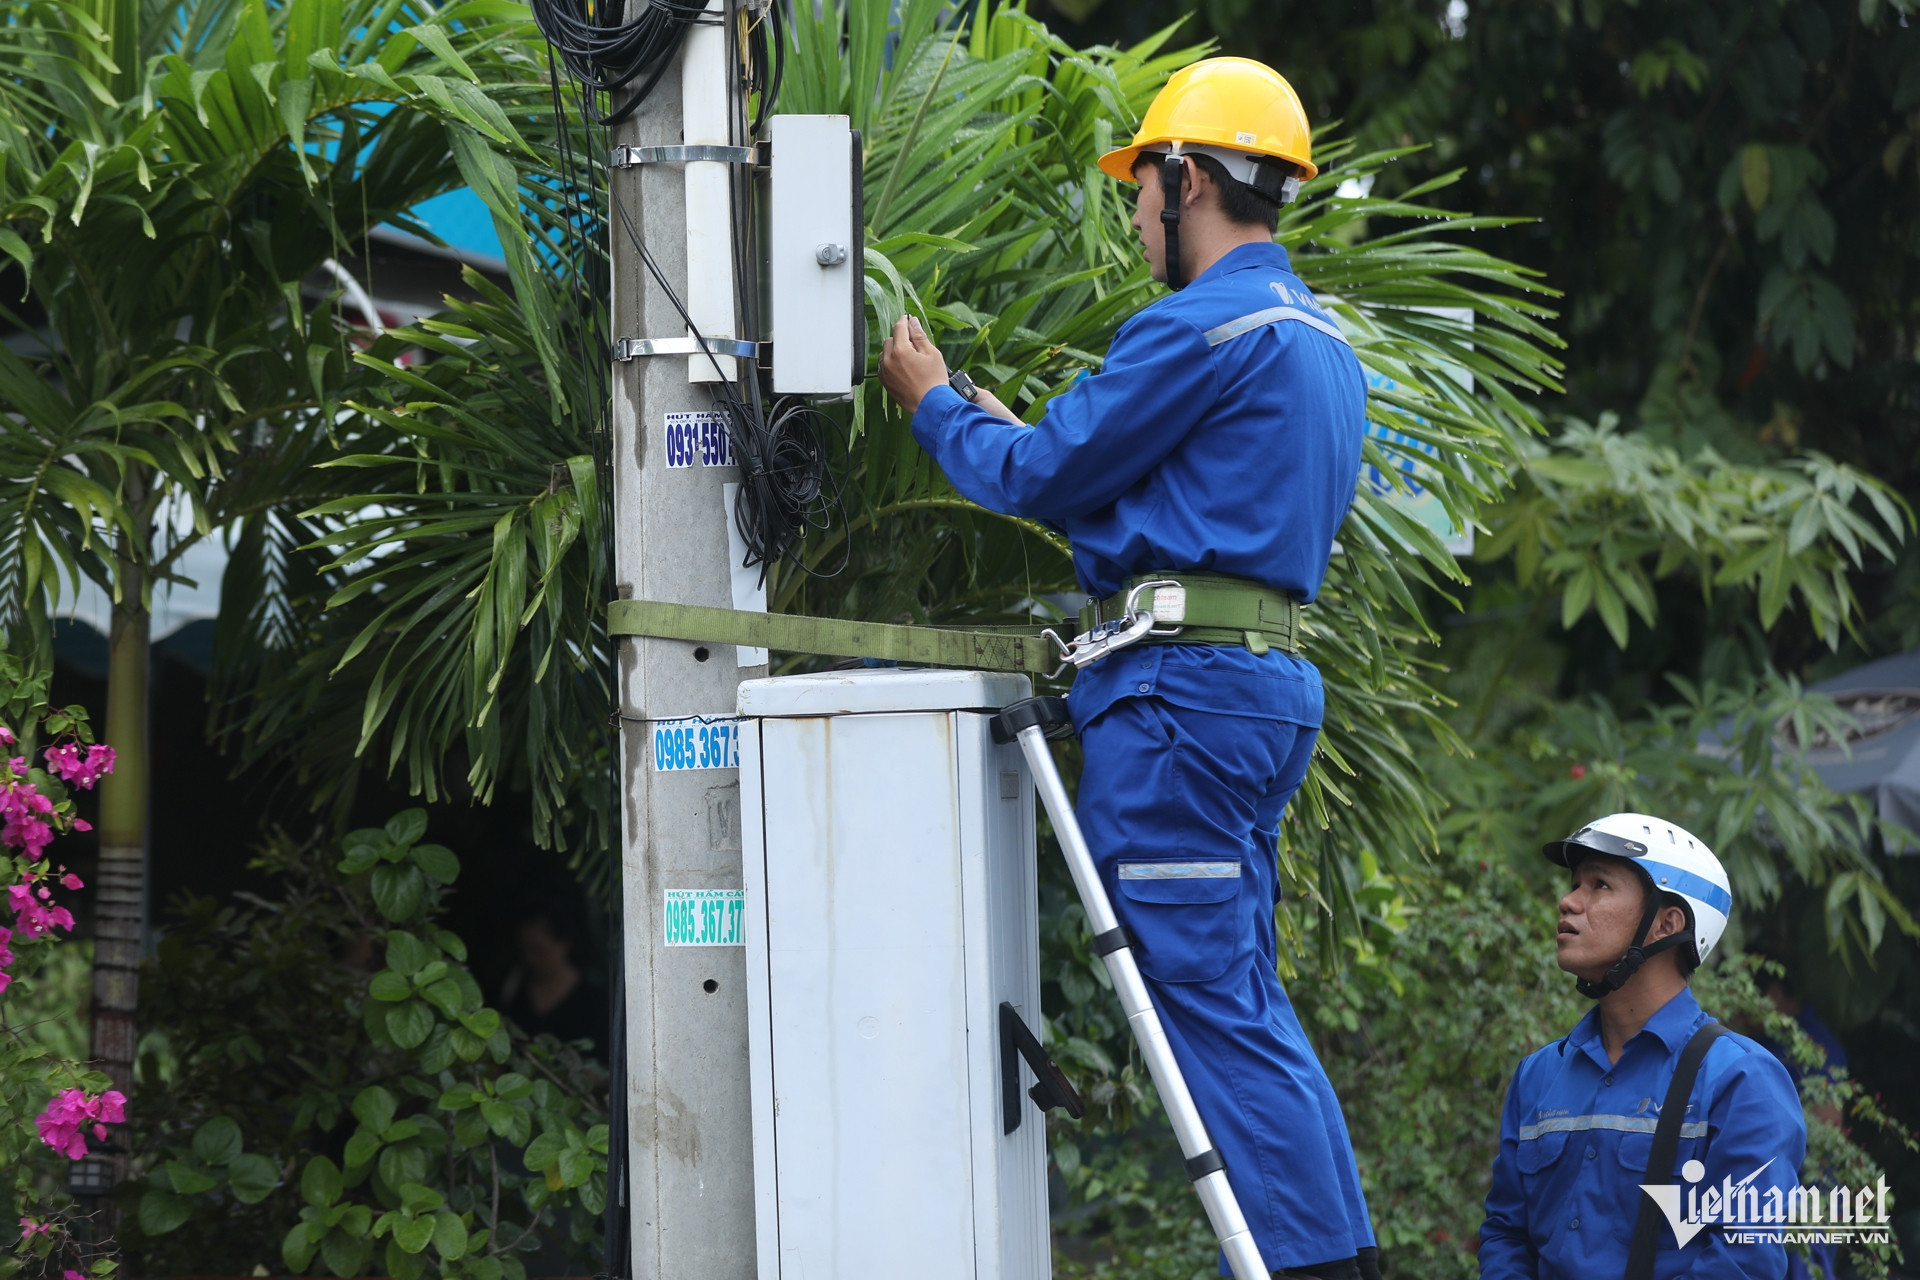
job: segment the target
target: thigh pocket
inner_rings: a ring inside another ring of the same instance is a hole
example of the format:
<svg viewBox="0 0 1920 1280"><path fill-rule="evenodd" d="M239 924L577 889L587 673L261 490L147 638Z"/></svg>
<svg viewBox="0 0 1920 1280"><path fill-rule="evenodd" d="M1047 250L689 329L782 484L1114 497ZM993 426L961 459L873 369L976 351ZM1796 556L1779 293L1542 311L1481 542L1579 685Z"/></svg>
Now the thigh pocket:
<svg viewBox="0 0 1920 1280"><path fill-rule="evenodd" d="M1139 944L1138 959L1142 972L1155 979L1168 982L1204 982L1220 977L1250 941L1239 905L1243 868L1237 860L1184 860L1154 861L1122 861L1117 867L1122 916Z"/></svg>

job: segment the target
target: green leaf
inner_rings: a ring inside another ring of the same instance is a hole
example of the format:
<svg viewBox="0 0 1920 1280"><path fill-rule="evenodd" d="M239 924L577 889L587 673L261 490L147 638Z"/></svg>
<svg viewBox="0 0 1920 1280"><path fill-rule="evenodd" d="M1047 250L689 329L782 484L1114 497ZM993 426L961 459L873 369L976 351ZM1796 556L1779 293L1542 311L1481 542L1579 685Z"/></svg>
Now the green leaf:
<svg viewBox="0 0 1920 1280"><path fill-rule="evenodd" d="M381 866L372 873L371 890L376 905L385 917L396 923L403 923L417 915L423 900L426 882L419 869L409 864L391 864Z"/></svg>
<svg viewBox="0 0 1920 1280"><path fill-rule="evenodd" d="M349 1138L343 1150L343 1158L348 1169L359 1169L371 1163L378 1153L383 1141L379 1134L363 1126L358 1128Z"/></svg>
<svg viewBox="0 0 1920 1280"><path fill-rule="evenodd" d="M469 1241L468 1230L458 1215L443 1209L434 1215L432 1243L443 1260L454 1261L465 1255Z"/></svg>
<svg viewBox="0 0 1920 1280"><path fill-rule="evenodd" d="M495 1081L495 1092L498 1097L510 1101L516 1101L532 1094L534 1090L533 1080L517 1072L505 1072Z"/></svg>
<svg viewBox="0 0 1920 1280"><path fill-rule="evenodd" d="M295 1224L287 1233L282 1242L282 1257L290 1272L296 1275L303 1274L310 1265L316 1249L316 1244L309 1236L309 1223Z"/></svg>
<svg viewBox="0 0 1920 1280"><path fill-rule="evenodd" d="M522 1159L527 1168L534 1172L543 1172L556 1160L567 1145L563 1137L555 1131L548 1131L535 1138L524 1151Z"/></svg>
<svg viewBox="0 0 1920 1280"><path fill-rule="evenodd" d="M258 1204L274 1191L280 1183L280 1169L270 1158L256 1153L246 1153L234 1158L228 1169L229 1182L236 1198L243 1204Z"/></svg>
<svg viewBox="0 0 1920 1280"><path fill-rule="evenodd" d="M456 1116L453 1127L455 1141L463 1148L471 1148L479 1146L490 1139L490 1130L485 1115L478 1109L461 1110Z"/></svg>
<svg viewBox="0 0 1920 1280"><path fill-rule="evenodd" d="M426 1043L417 1051L420 1070L434 1076L450 1067L455 1059L458 1047L458 1037L468 1035L463 1030L449 1027L442 1023L436 1023ZM473 1061L465 1057L464 1061Z"/></svg>
<svg viewBox="0 0 1920 1280"><path fill-rule="evenodd" d="M192 1203L182 1196L156 1189L148 1189L141 1198L138 1207L138 1220L142 1231L152 1236L164 1235L180 1227L192 1216Z"/></svg>
<svg viewBox="0 0 1920 1280"><path fill-rule="evenodd" d="M460 867L458 857L448 848L435 844L425 844L414 847L411 853L412 859L430 879L439 884L451 884L458 878Z"/></svg>
<svg viewBox="0 0 1920 1280"><path fill-rule="evenodd" d="M389 819L385 826L386 835L395 844L411 846L425 834L428 824L427 812L423 809L416 808L403 811Z"/></svg>
<svg viewBox="0 0 1920 1280"><path fill-rule="evenodd" d="M461 1018L461 1025L473 1035L483 1040L495 1034L500 1025L500 1016L494 1009L482 1008Z"/></svg>
<svg viewBox="0 0 1920 1280"><path fill-rule="evenodd" d="M338 865L339 870L347 874L356 874L367 871L379 863L382 846L373 846L363 845L349 851Z"/></svg>
<svg viewBox="0 0 1920 1280"><path fill-rule="evenodd" d="M225 1165L241 1153L242 1137L238 1124L229 1117L221 1116L208 1121L196 1130L192 1143L195 1156L210 1165Z"/></svg>
<svg viewBox="0 0 1920 1280"><path fill-rule="evenodd" d="M1739 156L1742 189L1751 210L1758 211L1768 202L1772 178L1770 155L1767 147L1761 144L1749 144L1741 149Z"/></svg>
<svg viewBox="0 0 1920 1280"><path fill-rule="evenodd" d="M379 1176L391 1187L401 1187L409 1183L416 1183L427 1176L429 1165L429 1154L419 1143L406 1143L396 1146L388 1146L381 1154L378 1163Z"/></svg>
<svg viewBox="0 0 1920 1280"><path fill-rule="evenodd" d="M408 979L392 969L386 969L375 974L369 985L369 994L373 1000L388 1002L398 1002L409 998L412 994L413 986Z"/></svg>
<svg viewBox="0 0 1920 1280"><path fill-rule="evenodd" d="M430 1216L419 1218L403 1219L395 1222L393 1229L394 1240L406 1253L417 1254L423 1251L433 1238L435 1231L436 1219Z"/></svg>
<svg viewBox="0 0 1920 1280"><path fill-rule="evenodd" d="M329 1271L343 1279L359 1276L372 1251L371 1243L361 1234L350 1235L337 1228L327 1235L321 1246L321 1255Z"/></svg>
<svg viewBox="0 0 1920 1280"><path fill-rule="evenodd" d="M432 1011L426 1004L418 1000L410 1000L403 1004L393 1006L388 1012L386 1026L389 1034L397 1045L404 1049L414 1048L424 1043L434 1028L435 1022Z"/></svg>
<svg viewBox="0 0 1920 1280"><path fill-rule="evenodd" d="M337 1166L325 1156L317 1156L310 1159L302 1175L301 1183L302 1197L311 1205L318 1207L331 1206L338 1200L342 1189L342 1176Z"/></svg>
<svg viewBox="0 0 1920 1280"><path fill-rule="evenodd" d="M424 999L430 1003L449 1019L457 1018L460 1014L462 996L459 986L450 979L442 979L427 987L421 994Z"/></svg>
<svg viewBox="0 0 1920 1280"><path fill-rule="evenodd" d="M510 1103L493 1100L488 1100L481 1103L479 1109L488 1125L497 1136L505 1137L512 1131L514 1120L519 1111Z"/></svg>
<svg viewBox="0 0 1920 1280"><path fill-rule="evenodd" d="M396 1240L389 1240L385 1252L386 1267L389 1275L394 1280L415 1280L426 1272L422 1262L417 1256L407 1253Z"/></svg>
<svg viewBox="0 0 1920 1280"><path fill-rule="evenodd" d="M184 1195L200 1194L211 1190L219 1184L218 1178L206 1172L194 1169L178 1161L169 1160L164 1167L165 1179L174 1192Z"/></svg>
<svg viewBox="0 0 1920 1280"><path fill-rule="evenodd" d="M392 1093L380 1086L371 1086L359 1091L351 1106L352 1114L369 1130L377 1134L384 1134L392 1125L397 1109L397 1101Z"/></svg>
<svg viewBox="0 0 1920 1280"><path fill-rule="evenodd" d="M386 963L401 974L412 975L419 972L435 959L434 948L415 934L393 929L386 934Z"/></svg>
<svg viewBox="0 0 1920 1280"><path fill-rule="evenodd" d="M444 1197L432 1188L416 1183L407 1183L398 1188L403 1207L408 1213L419 1214L440 1209L445 1203Z"/></svg>
<svg viewBox="0 0 1920 1280"><path fill-rule="evenodd" d="M595 1163L593 1156L584 1150L569 1150L561 1153L558 1158L557 1170L565 1186L577 1187L583 1184L594 1169Z"/></svg>

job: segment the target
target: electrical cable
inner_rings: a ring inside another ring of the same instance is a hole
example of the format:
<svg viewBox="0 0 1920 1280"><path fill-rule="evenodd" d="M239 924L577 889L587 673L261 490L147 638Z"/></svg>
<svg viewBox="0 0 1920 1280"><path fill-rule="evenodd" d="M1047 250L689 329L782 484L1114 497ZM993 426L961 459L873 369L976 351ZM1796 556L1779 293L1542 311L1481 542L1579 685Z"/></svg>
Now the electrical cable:
<svg viewBox="0 0 1920 1280"><path fill-rule="evenodd" d="M571 77L591 93L613 95L645 77L621 104L603 113L590 107L594 121L607 126L626 120L652 92L677 55L689 27L706 19L706 0L530 0L533 15L544 36L566 65ZM623 20L629 6L637 8L630 20Z"/></svg>

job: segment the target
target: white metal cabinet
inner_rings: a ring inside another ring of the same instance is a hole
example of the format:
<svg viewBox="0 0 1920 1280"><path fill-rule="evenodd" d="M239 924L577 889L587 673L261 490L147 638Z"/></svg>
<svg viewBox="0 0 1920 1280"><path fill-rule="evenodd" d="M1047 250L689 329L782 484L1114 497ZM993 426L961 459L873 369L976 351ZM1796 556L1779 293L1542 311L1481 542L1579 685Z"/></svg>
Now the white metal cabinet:
<svg viewBox="0 0 1920 1280"><path fill-rule="evenodd" d="M1019 1129L1004 1135L998 1007L1010 1002L1029 1024L1037 1023L1039 992L1033 790L1019 748L994 746L986 723L993 709L1029 694L1026 677L973 672L870 670L743 682L741 765L759 1276L764 1280L1040 1280L1050 1274L1043 1115L1021 1095Z"/></svg>

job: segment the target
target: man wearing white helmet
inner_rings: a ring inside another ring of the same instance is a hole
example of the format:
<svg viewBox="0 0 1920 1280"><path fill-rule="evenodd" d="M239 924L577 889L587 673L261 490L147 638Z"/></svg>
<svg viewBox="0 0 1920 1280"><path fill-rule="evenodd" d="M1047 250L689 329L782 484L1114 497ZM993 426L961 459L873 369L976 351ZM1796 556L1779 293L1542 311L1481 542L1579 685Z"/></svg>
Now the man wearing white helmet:
<svg viewBox="0 0 1920 1280"><path fill-rule="evenodd" d="M1780 1280L1788 1263L1781 1243L1752 1243L1753 1232L1720 1229L1730 1215L1712 1207L1793 1190L1807 1141L1801 1106L1792 1080L1768 1050L1708 1019L1689 990L1688 978L1724 932L1732 906L1729 880L1706 844L1674 824L1644 814L1613 814L1543 848L1546 856L1569 871L1572 885L1559 904L1558 963L1597 1004L1566 1037L1522 1061L1508 1091L1479 1253L1482 1280L1680 1276ZM1676 1223L1642 1187L1677 1183L1691 1192ZM1679 1108L1677 1128L1658 1124L1670 1105ZM1701 1227L1683 1220L1698 1205Z"/></svg>

